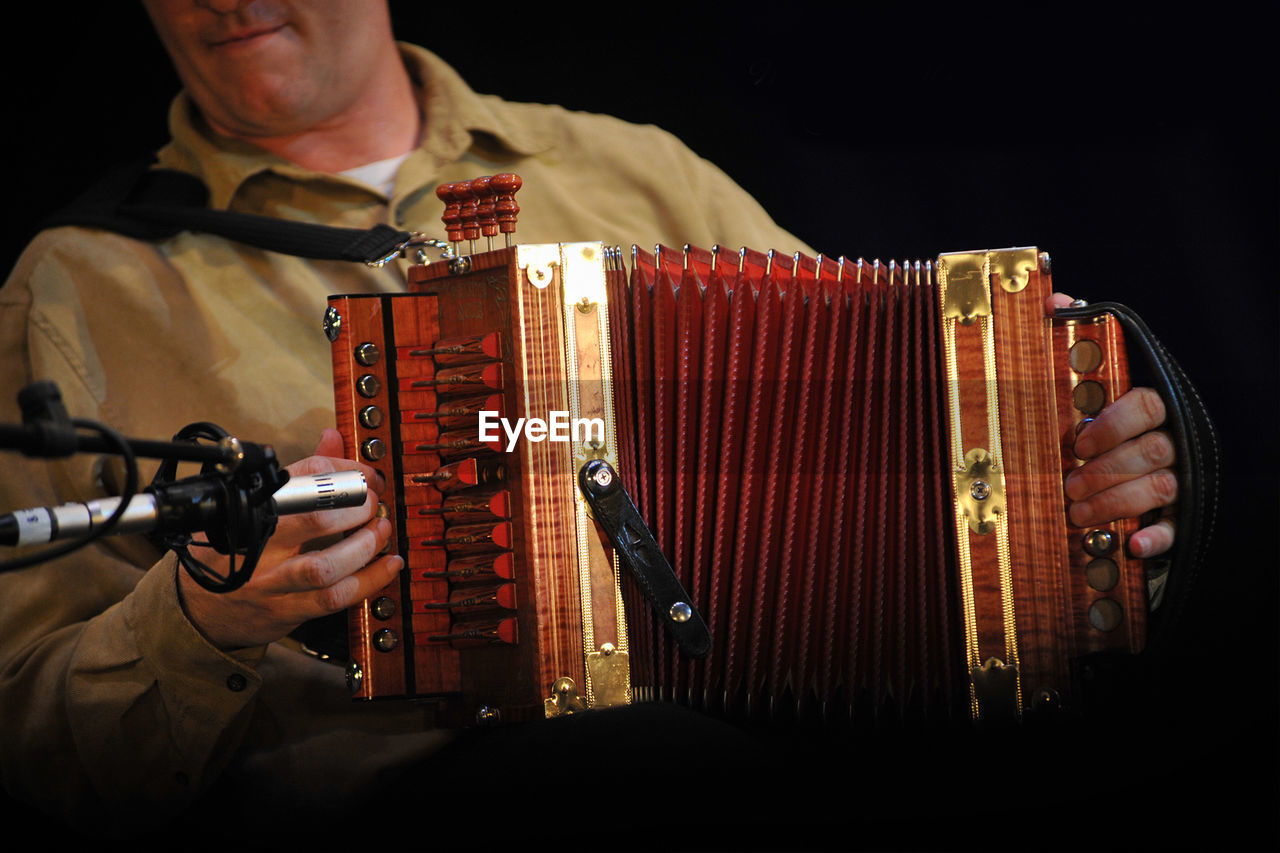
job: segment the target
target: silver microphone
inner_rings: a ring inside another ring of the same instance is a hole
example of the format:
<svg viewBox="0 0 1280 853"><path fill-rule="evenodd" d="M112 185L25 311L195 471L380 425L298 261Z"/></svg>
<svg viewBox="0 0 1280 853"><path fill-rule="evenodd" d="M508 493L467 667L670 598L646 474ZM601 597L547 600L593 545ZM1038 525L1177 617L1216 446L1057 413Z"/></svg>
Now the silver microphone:
<svg viewBox="0 0 1280 853"><path fill-rule="evenodd" d="M0 517L0 546L38 544L84 536L103 524L121 503L121 498L109 497L86 502L21 510ZM293 476L272 495L276 515L284 515L359 506L363 504L367 495L367 482L362 472L349 470L322 474ZM157 496L151 492L140 492L133 496L111 533L147 533L159 527L163 516Z"/></svg>

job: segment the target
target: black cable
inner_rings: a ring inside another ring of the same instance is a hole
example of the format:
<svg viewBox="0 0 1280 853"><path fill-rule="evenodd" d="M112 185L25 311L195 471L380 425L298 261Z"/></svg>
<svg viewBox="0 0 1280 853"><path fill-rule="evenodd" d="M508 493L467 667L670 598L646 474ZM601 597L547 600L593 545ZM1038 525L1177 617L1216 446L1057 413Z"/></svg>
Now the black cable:
<svg viewBox="0 0 1280 853"><path fill-rule="evenodd" d="M126 510L132 498L136 494L139 480L135 455L127 440L113 429L97 422L85 419L74 418L69 421L75 428L95 431L111 444L117 448L125 466L126 479L120 502L111 515L106 518L102 524L92 529L82 537L33 554L0 563L0 573L15 570L61 557L85 547L100 538L110 533Z"/></svg>

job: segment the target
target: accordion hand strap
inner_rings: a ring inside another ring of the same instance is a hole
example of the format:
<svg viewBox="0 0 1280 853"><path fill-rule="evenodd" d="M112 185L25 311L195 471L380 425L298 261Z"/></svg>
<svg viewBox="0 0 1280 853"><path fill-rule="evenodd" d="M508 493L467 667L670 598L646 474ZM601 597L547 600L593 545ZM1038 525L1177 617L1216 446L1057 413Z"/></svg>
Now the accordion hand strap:
<svg viewBox="0 0 1280 853"><path fill-rule="evenodd" d="M1176 537L1160 606L1152 612L1148 642L1155 649L1170 636L1191 590L1212 540L1219 502L1220 449L1215 429L1201 397L1182 369L1140 317L1128 307L1118 303L1105 302L1078 308L1059 309L1054 316L1060 319L1089 319L1105 313L1113 316L1121 323L1131 350L1136 351L1150 372L1152 383L1164 402L1167 415L1165 426L1174 444L1176 469L1179 481L1179 497L1174 516Z"/></svg>

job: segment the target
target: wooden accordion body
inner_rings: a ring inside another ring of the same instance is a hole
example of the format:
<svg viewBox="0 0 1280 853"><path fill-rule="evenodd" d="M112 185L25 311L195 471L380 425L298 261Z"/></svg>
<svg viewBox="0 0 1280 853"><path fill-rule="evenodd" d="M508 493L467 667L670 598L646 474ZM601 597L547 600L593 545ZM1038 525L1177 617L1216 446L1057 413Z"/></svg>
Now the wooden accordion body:
<svg viewBox="0 0 1280 853"><path fill-rule="evenodd" d="M1147 603L1143 567L1122 548L1132 521L1081 531L1067 521L1062 477L1079 462L1070 447L1083 420L1129 388L1123 341L1115 320L1052 321L1044 305L1051 290L1047 256L1032 248L942 255L935 264L881 264L737 251L633 251L630 266L601 244L519 246L413 268L409 294L332 297L336 415L350 454L379 468L391 487L384 497L406 567L399 580L350 613L351 682L356 697L435 697L444 722L527 719L635 701L672 701L731 716L845 720L878 715L1016 717L1030 708L1075 701L1072 661L1092 652L1141 650ZM699 661L683 657L662 626L672 615L650 607L597 527L577 485L579 467L599 457L613 466L711 633L711 651Z"/></svg>

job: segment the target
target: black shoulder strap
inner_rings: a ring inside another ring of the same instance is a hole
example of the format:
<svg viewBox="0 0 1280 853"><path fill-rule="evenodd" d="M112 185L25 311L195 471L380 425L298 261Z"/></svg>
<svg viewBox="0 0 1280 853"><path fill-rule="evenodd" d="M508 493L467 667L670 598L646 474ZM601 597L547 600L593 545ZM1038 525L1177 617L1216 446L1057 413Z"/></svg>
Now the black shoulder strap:
<svg viewBox="0 0 1280 853"><path fill-rule="evenodd" d="M340 228L207 208L208 190L197 177L183 172L152 168L149 160L137 160L114 168L77 200L40 223L40 229L69 225L100 228L144 240L165 239L185 230L214 234L261 249L320 260L336 260L383 264L420 239L417 235L382 225L369 229Z"/></svg>

